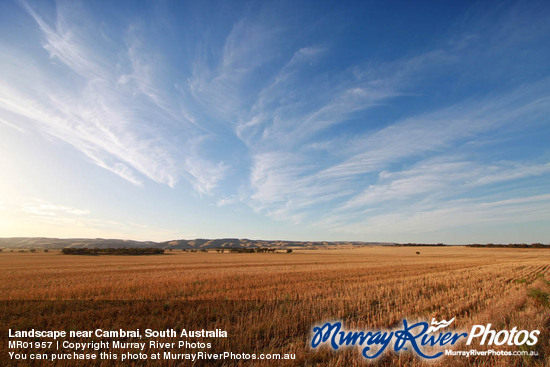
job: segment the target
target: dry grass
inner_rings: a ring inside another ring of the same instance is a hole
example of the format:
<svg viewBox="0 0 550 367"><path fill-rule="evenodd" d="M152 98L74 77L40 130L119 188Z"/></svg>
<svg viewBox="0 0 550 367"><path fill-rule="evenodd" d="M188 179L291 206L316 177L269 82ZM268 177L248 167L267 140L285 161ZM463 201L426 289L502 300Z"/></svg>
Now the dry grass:
<svg viewBox="0 0 550 367"><path fill-rule="evenodd" d="M335 353L328 350L312 351L308 348L309 334L314 323L341 318L347 328L370 329L394 326L404 319L457 318L454 326L468 329L474 324L492 323L494 328L540 329L543 333L538 346L542 358L502 357L469 359L455 357L438 360L440 365L545 365L548 355L549 307L532 295L532 288L544 293L550 278L550 250L517 249L365 247L355 249L296 251L291 254L184 253L175 251L161 256L99 256L95 257L62 255L58 252L40 253L0 253L0 293L4 310L4 324L23 330L40 325L70 330L93 325L104 328L134 327L153 328L203 326L209 328L220 327L229 331L228 340L214 340L216 351L295 353L299 359L289 365L361 366L366 364L355 348ZM390 354L377 362L384 365L421 365L425 363L410 354ZM38 300L42 302L19 302L24 300Z"/></svg>

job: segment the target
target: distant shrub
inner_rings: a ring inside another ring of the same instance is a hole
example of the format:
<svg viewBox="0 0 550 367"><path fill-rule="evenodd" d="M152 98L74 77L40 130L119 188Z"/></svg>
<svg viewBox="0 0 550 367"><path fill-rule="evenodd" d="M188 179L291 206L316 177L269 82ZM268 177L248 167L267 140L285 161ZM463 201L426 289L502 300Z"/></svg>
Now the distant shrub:
<svg viewBox="0 0 550 367"><path fill-rule="evenodd" d="M231 253L254 253L254 249L244 248L230 248L229 251Z"/></svg>
<svg viewBox="0 0 550 367"><path fill-rule="evenodd" d="M256 248L255 251L257 253L266 253L273 252L271 253L275 252L275 249L269 248Z"/></svg>
<svg viewBox="0 0 550 367"><path fill-rule="evenodd" d="M476 244L466 245L469 247L474 247L493 248L541 248L550 249L550 245L545 245L541 243L525 244L494 244L490 243L485 245L481 244Z"/></svg>
<svg viewBox="0 0 550 367"><path fill-rule="evenodd" d="M268 248L264 247L250 248L235 247L233 248L227 248L227 249L230 253L273 253L277 250L274 248ZM225 249L223 248L218 248L214 251L224 253Z"/></svg>
<svg viewBox="0 0 550 367"><path fill-rule="evenodd" d="M400 247L437 247L448 246L442 243L433 244L419 243L406 243L402 244L398 243L399 244L395 244L395 246Z"/></svg>
<svg viewBox="0 0 550 367"><path fill-rule="evenodd" d="M294 251L291 249L287 249L286 251L287 253L291 253Z"/></svg>

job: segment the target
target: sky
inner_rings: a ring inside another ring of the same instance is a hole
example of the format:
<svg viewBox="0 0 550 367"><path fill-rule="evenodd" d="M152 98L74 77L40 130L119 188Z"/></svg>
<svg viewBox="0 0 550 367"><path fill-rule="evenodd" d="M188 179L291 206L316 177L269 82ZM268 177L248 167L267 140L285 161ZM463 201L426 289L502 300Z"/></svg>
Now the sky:
<svg viewBox="0 0 550 367"><path fill-rule="evenodd" d="M91 237L157 240L229 237L292 240L339 240L432 243L550 243L550 6L549 2L387 1L52 1L1 0L0 9L0 236Z"/></svg>

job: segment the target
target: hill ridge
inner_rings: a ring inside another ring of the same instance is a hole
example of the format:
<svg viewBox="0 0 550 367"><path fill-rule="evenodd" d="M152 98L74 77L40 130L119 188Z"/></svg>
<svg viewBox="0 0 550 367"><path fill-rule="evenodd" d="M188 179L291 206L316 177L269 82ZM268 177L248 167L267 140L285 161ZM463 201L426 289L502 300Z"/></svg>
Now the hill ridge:
<svg viewBox="0 0 550 367"><path fill-rule="evenodd" d="M59 238L37 237L11 237L9 238L0 238L0 247L11 248L64 248L68 247L77 248L152 248L175 249L203 249L226 248L285 248L289 247L298 248L311 248L341 246L393 245L396 243L372 242L350 241L300 241L278 240L255 240L244 238L229 238L207 239L202 238L186 240L182 239L158 242L152 241L141 241L117 239L89 238Z"/></svg>

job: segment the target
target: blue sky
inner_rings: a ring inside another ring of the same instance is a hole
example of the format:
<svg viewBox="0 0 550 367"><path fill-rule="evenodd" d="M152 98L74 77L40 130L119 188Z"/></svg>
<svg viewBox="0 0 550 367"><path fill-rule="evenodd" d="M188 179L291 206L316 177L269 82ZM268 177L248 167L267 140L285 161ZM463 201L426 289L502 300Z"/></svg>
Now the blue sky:
<svg viewBox="0 0 550 367"><path fill-rule="evenodd" d="M1 1L0 14L0 236L109 237L156 240L230 237L272 239L470 243L550 242L550 7L547 2L347 2L289 1L91 2Z"/></svg>

